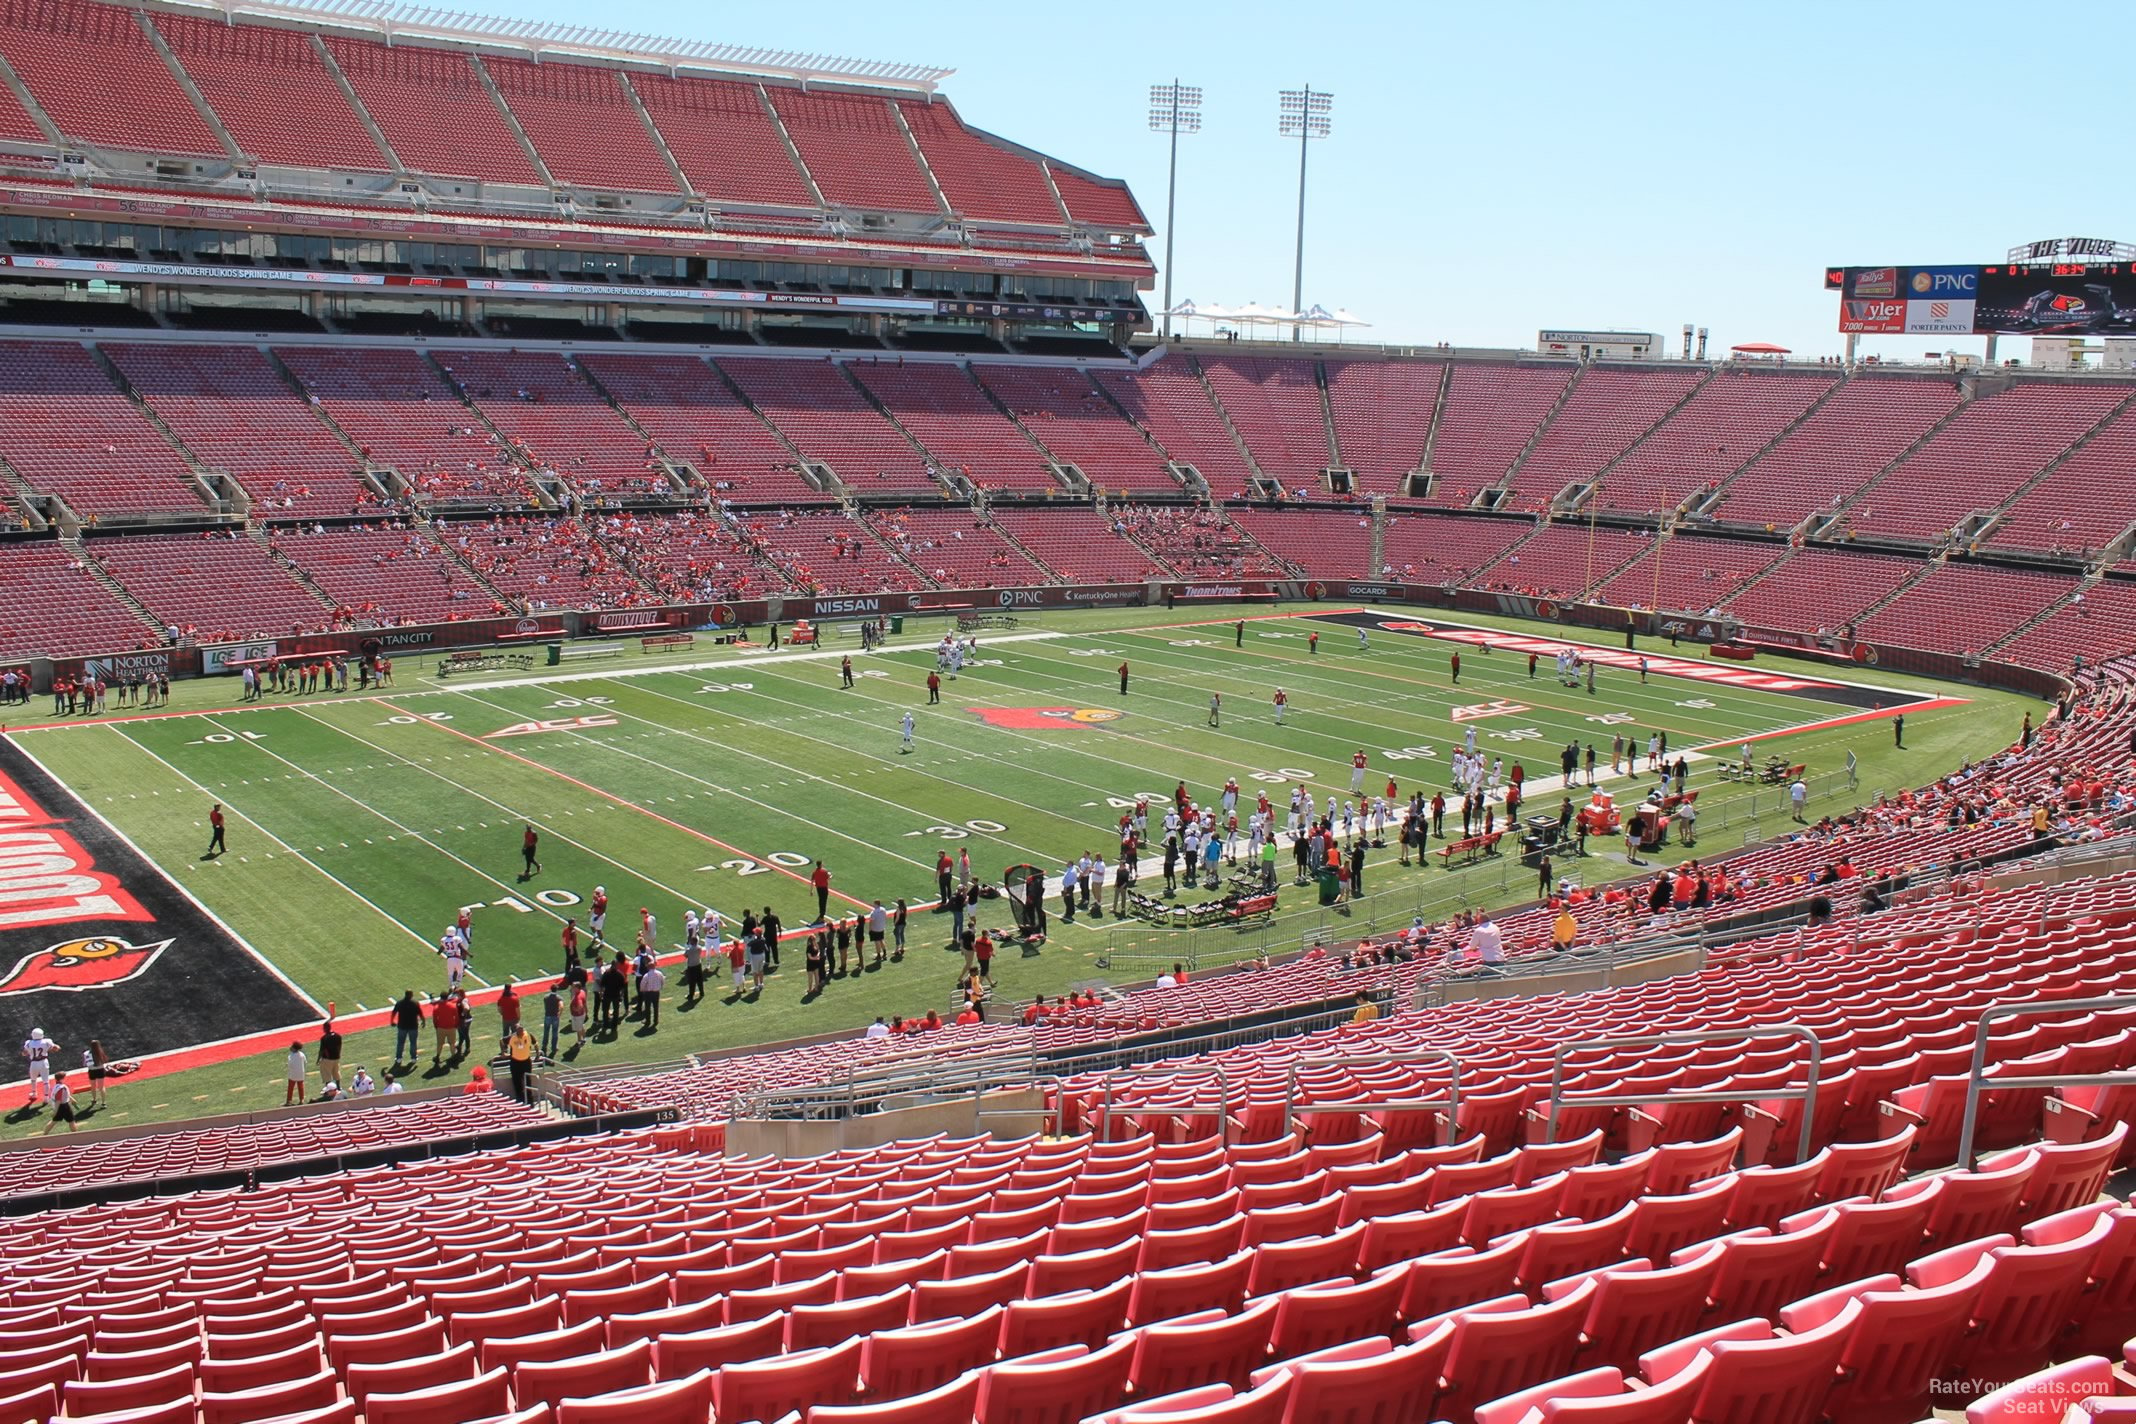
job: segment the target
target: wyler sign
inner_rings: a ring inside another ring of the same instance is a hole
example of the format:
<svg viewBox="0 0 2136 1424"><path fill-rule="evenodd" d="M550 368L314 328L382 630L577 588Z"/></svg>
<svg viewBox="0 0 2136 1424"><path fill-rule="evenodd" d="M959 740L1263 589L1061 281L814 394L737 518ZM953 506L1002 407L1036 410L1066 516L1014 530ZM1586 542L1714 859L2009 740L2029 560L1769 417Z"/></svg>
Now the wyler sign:
<svg viewBox="0 0 2136 1424"><path fill-rule="evenodd" d="M285 1027L315 1018L309 1004L11 741L0 739L0 1029L17 1041L38 1026L63 1047L57 1066L71 1066L94 1036L113 1058L133 1058L261 1029ZM26 1069L18 1054L0 1052L0 1081L21 1079ZM242 864L217 862L216 874L244 874ZM241 833L232 829L233 851L242 851ZM196 812L205 821L205 798Z"/></svg>

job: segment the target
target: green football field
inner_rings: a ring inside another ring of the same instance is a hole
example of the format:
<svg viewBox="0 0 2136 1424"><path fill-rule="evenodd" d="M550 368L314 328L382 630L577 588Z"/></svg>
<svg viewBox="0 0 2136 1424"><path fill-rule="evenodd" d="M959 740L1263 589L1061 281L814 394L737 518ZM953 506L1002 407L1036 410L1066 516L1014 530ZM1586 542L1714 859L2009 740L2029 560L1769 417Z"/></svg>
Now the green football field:
<svg viewBox="0 0 2136 1424"><path fill-rule="evenodd" d="M1665 730L1672 753L1776 734L1758 748L1836 774L1851 749L1860 765L1856 792L1828 776L1814 809L1840 811L1880 789L1917 784L2010 741L2029 700L1881 672L1762 660L1747 669L1834 685L1766 691L1689 645L1672 654L1729 680L1605 668L1595 694L1558 685L1547 653L1531 679L1525 654L1388 629L1402 611L1259 610L1238 631L1223 610L1050 613L979 637L978 659L929 706L924 683L943 624L914 621L889 649L862 656L852 639L779 652L702 649L685 660L623 656L557 670L433 682L436 658L399 658L395 688L230 705L231 681L181 685L168 713L14 731L11 739L311 998L348 1014L443 984L436 939L460 906L474 906L474 976L546 983L560 968L559 930L599 884L610 894L610 937L629 942L641 905L655 911L663 941L678 945L685 908L776 909L790 930L814 918L813 862L833 872L832 912L933 897L936 856L967 849L982 881L1026 861L1052 873L1084 850L1113 854L1119 809L1146 794L1159 814L1177 781L1207 802L1230 775L1284 809L1291 785L1305 782L1318 804L1349 795L1352 753L1368 753L1367 790L1448 787L1448 754L1472 725L1484 752L1552 778L1567 740L1598 744ZM875 1015L947 1009L959 957L943 951L948 917L914 912L909 957L803 1001L798 942L760 999L716 996L683 1013L677 983L660 1032L589 1042L577 1065L648 1060L799 1036L855 1031ZM1018 1000L1090 979L1131 980L1181 932L1106 918L1059 923L1042 952L999 964L1002 993ZM282 1074L271 1054L155 1079L114 1094L110 1122L263 1105ZM1369 860L1367 889L1426 911L1527 899L1533 876L1501 861L1460 870L1397 868L1391 847ZM1785 816L1748 817L1751 789L1719 781L1711 757L1693 764L1707 855L1784 830ZM1290 888L1286 855L1280 935L1319 923L1307 891ZM1577 871L1592 883L1633 872L1601 844ZM202 860L212 801L228 814L228 855ZM523 823L542 831L541 874L520 878ZM353 1040L349 1059L382 1064L391 1047L382 1032ZM1885 713L1929 697L1908 719L1900 751ZM1279 684L1291 697L1285 725L1274 725L1270 695ZM1556 639L1551 629L1498 622L1501 634ZM900 753L900 718L915 716L915 750ZM840 687L839 658L851 653L859 677ZM1225 703L1220 728L1206 725L1212 691ZM1115 668L1131 664L1131 691L1121 696ZM998 900L983 921L1007 922Z"/></svg>

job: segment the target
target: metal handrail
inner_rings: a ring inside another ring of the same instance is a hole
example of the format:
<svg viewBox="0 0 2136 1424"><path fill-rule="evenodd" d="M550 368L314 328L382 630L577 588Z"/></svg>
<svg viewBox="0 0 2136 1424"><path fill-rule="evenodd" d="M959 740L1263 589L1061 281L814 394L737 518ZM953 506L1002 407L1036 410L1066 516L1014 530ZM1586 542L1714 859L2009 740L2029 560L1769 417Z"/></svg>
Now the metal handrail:
<svg viewBox="0 0 2136 1424"><path fill-rule="evenodd" d="M1029 1085L1050 1100L1050 1106L1042 1105L1038 1113L1042 1126L1049 1122L1058 1130L1061 1110L1061 1078L1051 1074L1036 1075ZM989 1108L984 1104L988 1091L1003 1091L1003 1084L989 1088L986 1084L974 1083L972 1090L974 1124L981 1127L990 1117L1026 1117L1031 1114L1019 1109Z"/></svg>
<svg viewBox="0 0 2136 1424"><path fill-rule="evenodd" d="M1453 1070L1445 1097L1441 1098L1310 1103L1310 1110L1331 1112L1406 1109L1444 1110L1450 1125L1456 1121L1460 1098L1460 1061L1450 1050L1422 1047L1399 1053L1373 1054L1341 1054L1293 1058L1287 1074L1282 1125L1285 1135L1293 1129L1300 1070L1320 1066L1372 1066L1444 1061Z"/></svg>
<svg viewBox="0 0 2136 1424"><path fill-rule="evenodd" d="M1574 1100L1585 1106L1633 1107L1662 1098L1675 1103L1731 1103L1752 1101L1801 1099L1804 1104L1796 1161L1807 1161L1822 1065L1822 1046L1811 1029L1794 1023L1725 1029L1578 1040L1559 1044L1553 1053L1548 1114L1544 1142L1555 1142L1559 1115L1568 1098L1562 1081L1566 1057L1575 1050L1653 1047L1679 1043L1734 1042L1781 1036L1797 1038L1808 1044L1808 1076L1802 1088L1766 1088L1749 1091L1709 1090L1674 1091L1638 1095L1606 1094L1580 1095Z"/></svg>
<svg viewBox="0 0 2136 1424"><path fill-rule="evenodd" d="M1976 1029L1956 1161L1961 1170L1973 1167L1978 1110L1983 1083L1990 1081L1999 1089L2047 1089L2080 1084L2136 1086L2136 1072L2085 1074L2052 1074L1986 1079L1985 1072L1990 1025L1997 1020L2028 1015L2136 1007L2136 995L2110 995L2084 999L2035 999L1991 1004L1982 1011Z"/></svg>
<svg viewBox="0 0 2136 1424"><path fill-rule="evenodd" d="M1192 1106L1169 1108L1164 1110L1188 1116L1214 1115L1217 1119L1219 1146L1228 1147L1231 1100L1231 1077L1221 1062L1205 1063L1160 1063L1128 1066L1108 1071L1103 1078L1098 1140L1108 1140L1116 1079L1129 1076L1141 1078L1156 1077L1214 1076L1218 1081L1219 1101L1215 1108Z"/></svg>

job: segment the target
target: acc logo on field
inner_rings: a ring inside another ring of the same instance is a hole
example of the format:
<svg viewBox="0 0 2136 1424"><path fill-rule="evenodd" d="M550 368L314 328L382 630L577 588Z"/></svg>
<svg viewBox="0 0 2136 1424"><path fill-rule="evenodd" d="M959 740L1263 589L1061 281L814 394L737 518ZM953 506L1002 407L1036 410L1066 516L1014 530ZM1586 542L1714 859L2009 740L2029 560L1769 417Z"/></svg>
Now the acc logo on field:
<svg viewBox="0 0 2136 1424"><path fill-rule="evenodd" d="M57 944L23 957L0 982L0 995L48 990L73 991L107 988L129 981L144 972L173 941L169 939L143 945L108 937L87 937Z"/></svg>

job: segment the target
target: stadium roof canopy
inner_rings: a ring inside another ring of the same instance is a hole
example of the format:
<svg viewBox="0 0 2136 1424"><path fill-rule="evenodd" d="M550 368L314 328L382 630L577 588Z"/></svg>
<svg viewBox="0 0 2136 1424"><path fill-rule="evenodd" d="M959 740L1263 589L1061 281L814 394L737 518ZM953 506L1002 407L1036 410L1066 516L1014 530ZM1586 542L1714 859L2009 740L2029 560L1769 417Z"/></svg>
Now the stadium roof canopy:
<svg viewBox="0 0 2136 1424"><path fill-rule="evenodd" d="M779 79L806 84L811 81L867 84L930 94L954 71L945 68L750 47L483 15L391 0L321 0L313 5L290 0L147 0L147 8L187 14L338 29L384 40L419 39L477 45L493 51L516 51L536 60L546 57L602 60L661 66L673 72L703 72Z"/></svg>

